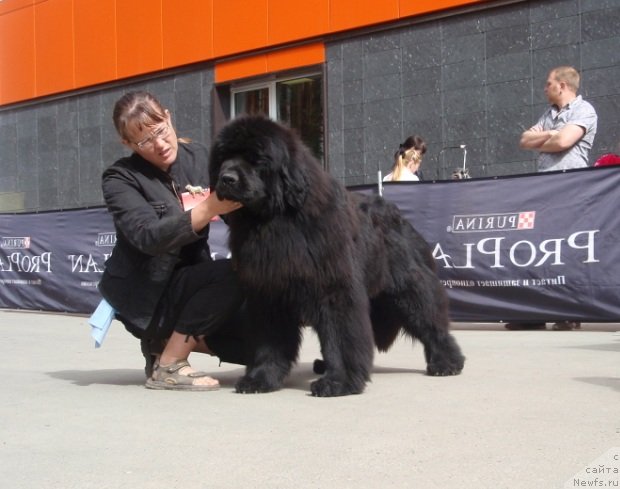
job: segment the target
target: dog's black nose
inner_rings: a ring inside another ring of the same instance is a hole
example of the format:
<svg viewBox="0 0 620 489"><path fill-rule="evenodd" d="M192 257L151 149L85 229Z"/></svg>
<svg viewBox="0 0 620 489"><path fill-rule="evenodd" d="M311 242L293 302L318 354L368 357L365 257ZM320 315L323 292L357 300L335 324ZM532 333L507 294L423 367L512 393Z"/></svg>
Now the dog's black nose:
<svg viewBox="0 0 620 489"><path fill-rule="evenodd" d="M221 174L220 179L222 183L226 185L231 186L235 185L238 181L238 176L236 173L232 172L225 172Z"/></svg>

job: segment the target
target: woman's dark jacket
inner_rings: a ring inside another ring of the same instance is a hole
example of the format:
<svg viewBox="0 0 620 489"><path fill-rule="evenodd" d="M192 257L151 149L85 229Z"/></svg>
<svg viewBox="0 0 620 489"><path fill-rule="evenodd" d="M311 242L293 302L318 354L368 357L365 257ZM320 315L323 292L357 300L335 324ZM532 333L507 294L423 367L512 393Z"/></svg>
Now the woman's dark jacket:
<svg viewBox="0 0 620 489"><path fill-rule="evenodd" d="M180 266L211 259L207 242L208 226L198 234L192 230L190 211L184 211L179 197L187 184L208 188L208 154L206 146L196 143L179 143L177 159L167 174L135 153L119 160L103 172L102 180L103 197L114 222L117 240L111 256L106 262L99 289L104 298L115 308L118 317L132 333L138 336L152 324L161 319L160 300L175 269Z"/></svg>

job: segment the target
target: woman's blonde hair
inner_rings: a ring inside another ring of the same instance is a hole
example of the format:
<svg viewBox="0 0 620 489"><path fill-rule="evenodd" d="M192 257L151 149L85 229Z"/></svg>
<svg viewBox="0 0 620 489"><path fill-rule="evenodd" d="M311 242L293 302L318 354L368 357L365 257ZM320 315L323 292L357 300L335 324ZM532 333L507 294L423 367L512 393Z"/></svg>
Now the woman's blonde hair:
<svg viewBox="0 0 620 489"><path fill-rule="evenodd" d="M400 180L404 168L406 167L412 162L417 164L421 162L422 156L426 151L426 144L420 136L415 135L407 138L404 143L400 144L398 149L394 155L394 164L392 168L392 181L396 181Z"/></svg>
<svg viewBox="0 0 620 489"><path fill-rule="evenodd" d="M412 162L417 163L421 160L421 156L415 148L412 148L401 153L397 153L392 171L392 180L396 181L400 180L403 169L408 166Z"/></svg>

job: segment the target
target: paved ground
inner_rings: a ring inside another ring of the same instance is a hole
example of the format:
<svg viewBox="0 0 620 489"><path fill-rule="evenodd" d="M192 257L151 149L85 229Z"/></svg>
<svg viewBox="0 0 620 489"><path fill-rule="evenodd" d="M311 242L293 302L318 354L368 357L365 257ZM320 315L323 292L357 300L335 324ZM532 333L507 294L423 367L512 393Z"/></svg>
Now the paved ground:
<svg viewBox="0 0 620 489"><path fill-rule="evenodd" d="M150 391L143 388L142 360L137 342L115 322L103 348L94 349L85 317L0 311L3 392L0 401L0 486L9 489L145 489L156 488L205 489L405 488L438 489L616 487L620 460L620 324L586 324L583 331L565 332L541 331L509 332L496 325L455 325L454 333L468 358L463 375L450 378L425 377L422 348L402 339L389 353L376 356L373 380L363 395L328 399L309 397L308 384L314 377L310 363L319 354L315 335L307 333L299 363L282 391L263 395L237 395L232 388L242 369L201 354L194 357L194 365L214 373L224 386L220 391L203 393Z"/></svg>

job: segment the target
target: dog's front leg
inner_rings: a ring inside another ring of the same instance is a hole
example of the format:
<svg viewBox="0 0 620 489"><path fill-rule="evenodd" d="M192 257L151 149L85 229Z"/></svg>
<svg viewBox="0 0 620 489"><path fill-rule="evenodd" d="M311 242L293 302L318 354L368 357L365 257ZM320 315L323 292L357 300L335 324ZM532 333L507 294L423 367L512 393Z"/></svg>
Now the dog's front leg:
<svg viewBox="0 0 620 489"><path fill-rule="evenodd" d="M311 392L313 396L322 397L334 397L362 393L369 378L373 362L374 344L371 325L364 299L359 304L355 304L350 308L330 308L325 312L315 328L319 337L325 368L325 375L311 384Z"/></svg>
<svg viewBox="0 0 620 489"><path fill-rule="evenodd" d="M239 379L235 387L237 393L262 393L275 391L280 389L285 379L290 372L292 365L296 362L301 341L301 327L290 320L284 320L280 319L276 324L273 318L268 325L260 321L254 324L255 338L255 346L253 359L247 367L245 375Z"/></svg>
<svg viewBox="0 0 620 489"><path fill-rule="evenodd" d="M288 361L277 349L274 349L272 345L264 344L257 347L254 360L246 369L245 375L238 380L235 386L236 393L262 393L275 391L280 389L291 368L292 362Z"/></svg>

